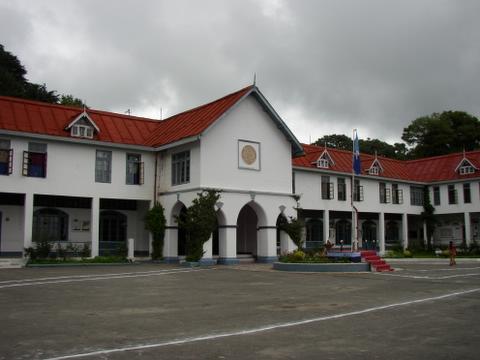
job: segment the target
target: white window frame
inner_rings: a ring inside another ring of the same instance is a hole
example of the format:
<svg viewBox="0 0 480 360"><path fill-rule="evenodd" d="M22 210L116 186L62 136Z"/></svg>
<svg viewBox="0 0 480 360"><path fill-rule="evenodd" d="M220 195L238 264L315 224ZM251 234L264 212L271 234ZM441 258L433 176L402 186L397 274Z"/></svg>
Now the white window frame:
<svg viewBox="0 0 480 360"><path fill-rule="evenodd" d="M466 175L475 173L475 170L473 166L469 165L464 165L459 168L459 171L460 175Z"/></svg>
<svg viewBox="0 0 480 360"><path fill-rule="evenodd" d="M93 127L91 126L86 125L74 124L71 128L71 136L73 137L86 138L92 139L93 137Z"/></svg>

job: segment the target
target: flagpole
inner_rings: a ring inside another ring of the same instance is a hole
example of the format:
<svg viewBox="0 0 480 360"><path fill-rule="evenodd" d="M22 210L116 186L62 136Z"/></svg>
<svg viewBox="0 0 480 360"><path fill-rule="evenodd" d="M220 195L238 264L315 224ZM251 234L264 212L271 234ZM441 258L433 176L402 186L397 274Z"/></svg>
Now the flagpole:
<svg viewBox="0 0 480 360"><path fill-rule="evenodd" d="M358 212L354 204L355 177L356 172L355 169L355 158L356 154L355 143L355 135L358 129L353 129L352 138L352 168L351 191L351 197L352 219L352 251L357 251L358 241Z"/></svg>

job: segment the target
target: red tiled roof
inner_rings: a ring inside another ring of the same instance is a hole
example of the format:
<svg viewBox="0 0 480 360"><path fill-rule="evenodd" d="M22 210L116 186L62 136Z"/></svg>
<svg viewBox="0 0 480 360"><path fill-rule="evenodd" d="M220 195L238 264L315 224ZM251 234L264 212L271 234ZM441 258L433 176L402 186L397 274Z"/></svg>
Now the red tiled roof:
<svg viewBox="0 0 480 360"><path fill-rule="evenodd" d="M70 132L64 129L75 117L82 113L82 109L20 99L0 96L0 129L14 131L56 136L70 138ZM144 145L151 134L157 126L158 121L89 109L86 111L90 117L100 129L100 133L96 134L94 139L100 141L133 145Z"/></svg>
<svg viewBox="0 0 480 360"><path fill-rule="evenodd" d="M160 122L156 129L148 139L147 144L151 146L158 146L172 143L187 138L201 134L205 130L234 105L252 90L253 86L251 85L212 102L186 111L175 115Z"/></svg>
<svg viewBox="0 0 480 360"><path fill-rule="evenodd" d="M123 144L140 145L155 147L175 142L185 138L199 135L253 89L253 86L249 86L212 102L181 113L162 121L155 120L89 109L87 113L101 131L95 135L94 139L100 141ZM67 125L83 111L78 108L0 96L0 129L70 138L70 131L64 130Z"/></svg>
<svg viewBox="0 0 480 360"><path fill-rule="evenodd" d="M476 178L480 177L478 169L475 174L461 175L455 170L460 162L463 158L463 152L441 156L416 160L404 161L396 160L378 156L377 158L384 170L379 176L380 177L402 180L425 182L456 180L468 178ZM338 149L328 148L328 152L335 163L327 170L351 174L352 172L352 152ZM316 161L326 148L310 145L303 145L306 155L292 159L294 166L317 169ZM360 154L362 169L362 174L368 175L368 170L375 158L373 155L364 154ZM480 151L466 152L466 158L475 166L479 169L480 159Z"/></svg>

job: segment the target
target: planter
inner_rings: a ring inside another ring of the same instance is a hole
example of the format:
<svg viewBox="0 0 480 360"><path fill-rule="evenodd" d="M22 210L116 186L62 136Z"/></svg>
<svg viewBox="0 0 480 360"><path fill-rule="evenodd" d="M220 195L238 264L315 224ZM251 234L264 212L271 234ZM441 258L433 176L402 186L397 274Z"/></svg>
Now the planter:
<svg viewBox="0 0 480 360"><path fill-rule="evenodd" d="M282 271L303 272L370 272L370 265L367 263L292 263L275 262L273 265L273 269Z"/></svg>

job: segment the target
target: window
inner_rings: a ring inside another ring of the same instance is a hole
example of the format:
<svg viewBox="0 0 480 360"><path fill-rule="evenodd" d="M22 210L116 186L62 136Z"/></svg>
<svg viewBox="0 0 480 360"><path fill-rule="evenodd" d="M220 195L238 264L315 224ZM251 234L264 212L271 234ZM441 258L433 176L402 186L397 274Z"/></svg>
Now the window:
<svg viewBox="0 0 480 360"><path fill-rule="evenodd" d="M321 185L322 195L322 199L325 199L329 200L334 198L333 189L333 185L334 184L330 183L330 177L328 176L322 176L321 179Z"/></svg>
<svg viewBox="0 0 480 360"><path fill-rule="evenodd" d="M462 175L473 174L475 171L474 167L470 165L464 165L459 168L459 172L461 176Z"/></svg>
<svg viewBox="0 0 480 360"><path fill-rule="evenodd" d="M188 183L190 182L190 151L186 151L178 153L172 155L172 185L178 185Z"/></svg>
<svg viewBox="0 0 480 360"><path fill-rule="evenodd" d="M111 170L112 152L110 151L97 150L96 153L95 176L95 181L101 183L111 183Z"/></svg>
<svg viewBox="0 0 480 360"><path fill-rule="evenodd" d="M10 148L10 140L6 140L0 139L0 175L9 175L12 173L13 167L13 149Z"/></svg>
<svg viewBox="0 0 480 360"><path fill-rule="evenodd" d="M403 190L398 188L398 184L392 184L392 204L403 204Z"/></svg>
<svg viewBox="0 0 480 360"><path fill-rule="evenodd" d="M75 119L73 122L70 126L70 132L72 137L76 137L87 138L92 139L94 135L94 124L92 120L88 116L85 112Z"/></svg>
<svg viewBox="0 0 480 360"><path fill-rule="evenodd" d="M379 182L379 191L380 203L390 203L390 189L387 188L385 183L381 182L380 184Z"/></svg>
<svg viewBox="0 0 480 360"><path fill-rule="evenodd" d="M369 170L369 174L372 175L379 175L380 170L378 166L376 165L374 166L372 166Z"/></svg>
<svg viewBox="0 0 480 360"><path fill-rule="evenodd" d="M410 189L410 191L411 205L416 206L423 206L424 196L424 191L423 187L411 186Z"/></svg>
<svg viewBox="0 0 480 360"><path fill-rule="evenodd" d="M433 196L434 204L435 206L439 206L441 204L440 199L440 187L438 186L434 186L433 189Z"/></svg>
<svg viewBox="0 0 480 360"><path fill-rule="evenodd" d="M346 201L346 187L345 178L337 178L337 192L338 200L342 201Z"/></svg>
<svg viewBox="0 0 480 360"><path fill-rule="evenodd" d="M68 214L60 210L52 208L44 208L35 211L33 215L33 241L66 241L68 238Z"/></svg>
<svg viewBox="0 0 480 360"><path fill-rule="evenodd" d="M457 204L458 202L457 190L455 189L455 185L448 185L448 196L449 204Z"/></svg>
<svg viewBox="0 0 480 360"><path fill-rule="evenodd" d="M126 184L137 185L142 185L144 182L144 164L141 160L141 155L137 154L126 154Z"/></svg>
<svg viewBox="0 0 480 360"><path fill-rule="evenodd" d="M363 188L364 187L360 185L360 180L356 179L355 179L354 183L354 187L353 200L356 201L363 201L364 199Z"/></svg>
<svg viewBox="0 0 480 360"><path fill-rule="evenodd" d="M30 177L46 177L47 163L47 144L30 142L28 145L28 151L24 151L23 156L23 162L22 175Z"/></svg>
<svg viewBox="0 0 480 360"><path fill-rule="evenodd" d="M471 198L470 183L464 183L463 185L463 189L464 203L471 203Z"/></svg>
<svg viewBox="0 0 480 360"><path fill-rule="evenodd" d="M322 158L317 161L317 167L322 168L329 168L329 163L328 159Z"/></svg>

